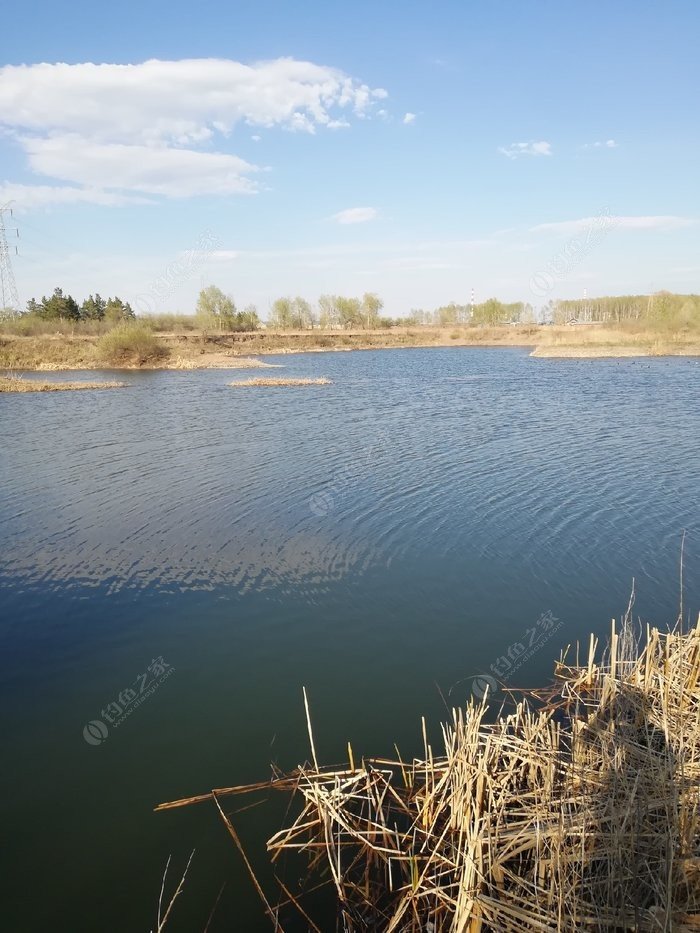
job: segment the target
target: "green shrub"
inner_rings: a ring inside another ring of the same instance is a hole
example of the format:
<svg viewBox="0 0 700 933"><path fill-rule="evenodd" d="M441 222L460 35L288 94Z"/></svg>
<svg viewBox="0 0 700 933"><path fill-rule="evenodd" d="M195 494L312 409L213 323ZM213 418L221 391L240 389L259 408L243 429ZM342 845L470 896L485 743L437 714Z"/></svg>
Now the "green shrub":
<svg viewBox="0 0 700 933"><path fill-rule="evenodd" d="M159 361L168 355L169 351L160 344L150 327L142 322L125 322L114 328L98 340L96 351L99 359L112 365L142 365Z"/></svg>

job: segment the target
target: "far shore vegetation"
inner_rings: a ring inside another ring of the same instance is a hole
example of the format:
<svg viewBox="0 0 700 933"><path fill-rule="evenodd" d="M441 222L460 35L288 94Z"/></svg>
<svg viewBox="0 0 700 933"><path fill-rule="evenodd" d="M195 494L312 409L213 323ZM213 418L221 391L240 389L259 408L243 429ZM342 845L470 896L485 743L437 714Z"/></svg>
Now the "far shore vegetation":
<svg viewBox="0 0 700 933"><path fill-rule="evenodd" d="M654 294L551 301L537 308L526 302L504 303L494 297L475 305L451 303L429 311L413 309L403 318L384 317L382 298L370 292L358 297L323 294L314 304L301 297L281 297L272 303L265 322L252 304L240 310L231 296L212 284L201 290L194 313L136 315L128 300L91 294L81 303L58 287L51 296L29 300L25 311L0 311L0 369L197 368L265 365L258 360L243 361L242 357L275 353L432 346L531 346L536 356L700 355L700 296L661 291Z"/></svg>
<svg viewBox="0 0 700 933"><path fill-rule="evenodd" d="M194 314L169 313L141 315L137 318L154 332L254 332L261 329L279 331L330 330L380 330L403 326L438 327L466 325L488 327L505 325L560 324L612 324L634 323L665 329L700 329L700 296L675 294L665 290L647 295L609 296L568 300L551 300L536 309L530 302L504 303L493 297L473 305L453 302L430 310L412 309L404 316L395 319L383 315L384 301L375 293L366 293L359 297L323 294L313 303L300 296L278 298L271 305L265 323L254 304L239 310L233 298L214 285L201 289ZM116 296L107 298L91 294L80 303L57 287L51 296L28 300L25 311L7 309L0 313L0 332L24 336L61 332L100 336L118 325L137 319L130 303Z"/></svg>

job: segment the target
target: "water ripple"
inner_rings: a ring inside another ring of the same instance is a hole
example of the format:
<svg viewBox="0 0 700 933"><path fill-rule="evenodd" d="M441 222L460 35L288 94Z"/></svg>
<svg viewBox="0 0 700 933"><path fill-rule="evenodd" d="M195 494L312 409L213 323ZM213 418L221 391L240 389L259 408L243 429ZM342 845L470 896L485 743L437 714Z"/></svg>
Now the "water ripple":
<svg viewBox="0 0 700 933"><path fill-rule="evenodd" d="M127 392L93 398L89 412L76 394L31 407L9 396L0 400L5 485L1 516L4 532L0 577L7 588L102 585L110 592L159 588L185 591L230 586L246 593L302 586L309 591L403 559L433 561L458 555L474 565L518 561L539 579L585 560L594 571L609 562L611 541L637 541L640 571L656 581L655 553L675 548L682 527L698 532L699 406L686 403L698 394L700 371L683 360L653 360L642 371L630 362L534 361L521 352L456 350L285 358L290 373L331 374L335 384L324 393L234 393L222 390L218 373L156 374L137 380Z"/></svg>

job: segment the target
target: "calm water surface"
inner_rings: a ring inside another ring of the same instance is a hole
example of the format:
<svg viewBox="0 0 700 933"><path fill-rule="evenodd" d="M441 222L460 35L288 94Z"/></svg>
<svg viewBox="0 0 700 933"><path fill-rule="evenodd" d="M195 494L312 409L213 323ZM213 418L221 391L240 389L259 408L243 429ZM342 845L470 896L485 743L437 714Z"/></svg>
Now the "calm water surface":
<svg viewBox="0 0 700 933"><path fill-rule="evenodd" d="M485 672L546 613L558 620L553 635L510 678L517 685L546 680L560 648L592 631L602 634L626 606L634 578L637 616L662 626L675 620L679 606L679 553L685 528L685 608L692 616L700 607L700 364L692 359L565 361L531 359L524 350L432 349L281 356L285 375L328 375L335 383L325 388L231 390L225 383L244 374L218 371L125 374L125 391L0 396L2 499L0 506L0 704L2 723L3 930L120 933L152 930L163 868L170 853L175 874L196 848L191 876L171 930L202 931L223 882L227 881L210 931L270 929L222 825L209 806L154 815L156 802L267 777L272 760L287 769L308 756L301 688L308 687L320 758L339 762L350 738L357 755L419 750L421 714L435 726L444 711L441 694L464 703L474 675ZM275 802L237 818L251 856L264 874L264 840L280 823ZM109 723L115 701L132 709L117 728Z"/></svg>

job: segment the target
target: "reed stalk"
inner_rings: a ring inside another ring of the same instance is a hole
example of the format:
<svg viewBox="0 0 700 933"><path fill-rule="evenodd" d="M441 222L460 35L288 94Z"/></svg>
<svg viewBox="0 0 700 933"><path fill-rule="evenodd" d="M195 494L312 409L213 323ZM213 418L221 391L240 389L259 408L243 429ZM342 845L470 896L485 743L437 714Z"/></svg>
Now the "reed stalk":
<svg viewBox="0 0 700 933"><path fill-rule="evenodd" d="M350 933L370 930L407 933L555 933L562 931L633 931L637 933L687 933L700 930L700 621L690 631L648 629L642 639L635 638L628 622L613 630L608 648L599 656L593 637L585 663L570 664L564 654L556 666L554 684L546 690L527 692L509 713L487 721L485 701L454 710L442 727L442 746L438 753L425 742L422 756L409 763L399 755L327 769L314 762L260 784L221 789L159 807L164 809L213 799L225 820L221 801L228 796L273 788L299 798L298 814L267 842L273 862L294 851L308 857L308 883L326 879L336 892L340 928ZM318 930L303 904L304 894L282 887L279 906L298 911ZM277 925L279 915L261 894Z"/></svg>

